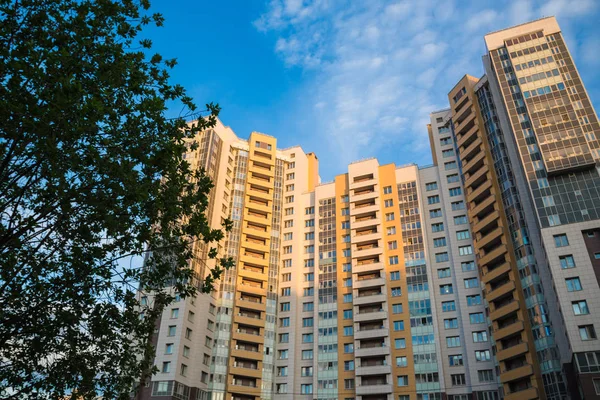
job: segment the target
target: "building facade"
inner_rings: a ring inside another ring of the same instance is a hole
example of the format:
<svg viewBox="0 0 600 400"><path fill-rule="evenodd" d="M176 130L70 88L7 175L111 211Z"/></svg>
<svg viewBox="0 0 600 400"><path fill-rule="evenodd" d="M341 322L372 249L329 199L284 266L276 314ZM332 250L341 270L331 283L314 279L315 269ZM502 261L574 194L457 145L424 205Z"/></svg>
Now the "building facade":
<svg viewBox="0 0 600 400"><path fill-rule="evenodd" d="M597 398L600 392L599 366L600 346L596 336L599 294L597 261L600 221L598 212L600 193L598 120L555 19L551 17L488 34L485 38L488 52L484 58L485 75L480 79L465 75L449 93L455 140L460 158L469 211L484 288L505 398Z"/></svg>

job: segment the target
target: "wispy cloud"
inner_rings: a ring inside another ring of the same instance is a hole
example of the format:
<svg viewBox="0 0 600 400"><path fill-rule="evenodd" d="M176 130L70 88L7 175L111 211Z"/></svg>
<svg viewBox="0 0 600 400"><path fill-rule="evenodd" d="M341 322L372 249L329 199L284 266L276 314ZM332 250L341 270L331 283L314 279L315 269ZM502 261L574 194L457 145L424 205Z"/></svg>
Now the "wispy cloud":
<svg viewBox="0 0 600 400"><path fill-rule="evenodd" d="M275 33L274 50L289 67L300 68L309 74L304 100L311 107L304 107L315 121L319 136L321 151L336 151L340 167L357 158L376 154L384 147L392 145L411 154L414 161L428 159L428 141L425 127L430 112L446 106L448 89L465 73L482 74L481 57L485 51L483 37L485 33L546 15L557 15L562 25L573 18L596 12L599 4L594 0L552 0L548 1L516 0L511 2L434 0L370 1L330 0L270 0L264 14L253 23L259 31ZM587 39L591 43L598 43L598 35ZM596 59L589 54L590 61Z"/></svg>

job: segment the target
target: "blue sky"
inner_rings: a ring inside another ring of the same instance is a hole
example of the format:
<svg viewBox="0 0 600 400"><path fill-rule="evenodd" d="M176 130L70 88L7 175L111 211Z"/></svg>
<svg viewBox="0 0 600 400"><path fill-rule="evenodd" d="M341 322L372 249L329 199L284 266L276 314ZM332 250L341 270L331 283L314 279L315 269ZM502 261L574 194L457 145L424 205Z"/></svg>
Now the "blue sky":
<svg viewBox="0 0 600 400"><path fill-rule="evenodd" d="M394 162L398 165L411 162L426 164L431 162L426 127L429 112L447 107L447 92L466 73L480 77L483 71L481 57L485 51L483 34L544 16L556 15L596 109L600 109L600 29L600 0L443 1L423 0L388 1L284 0L239 0L233 1L153 0L152 12L161 12L166 18L165 27L148 29L143 35L153 40L154 50L169 58L178 58L178 65L172 72L173 82L184 85L198 103L217 102L222 106L221 120L244 139L253 130L277 136L279 147L300 146L319 155L323 181L345 171L347 163L364 157L378 157L381 163Z"/></svg>

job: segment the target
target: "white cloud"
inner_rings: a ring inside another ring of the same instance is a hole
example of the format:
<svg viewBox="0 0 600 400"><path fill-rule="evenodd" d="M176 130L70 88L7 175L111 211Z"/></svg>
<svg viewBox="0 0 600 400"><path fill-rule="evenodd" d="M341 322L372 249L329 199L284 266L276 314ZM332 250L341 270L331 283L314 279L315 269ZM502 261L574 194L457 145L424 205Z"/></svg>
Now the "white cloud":
<svg viewBox="0 0 600 400"><path fill-rule="evenodd" d="M254 24L258 30L277 34L275 50L287 64L310 72L310 79L305 82L302 99L315 125L314 148L324 152L337 151L338 169L343 169L349 161L375 155L385 147L393 146L408 158L397 162L428 160L429 152L426 124L429 120L429 113L447 105L447 92L465 74L482 75L481 57L485 51L483 37L485 33L547 15L556 14L562 26L569 26L571 19L592 12L597 8L595 0L514 0L503 2L488 0L406 0L397 1L375 0L362 1L322 0L270 0L266 11ZM582 58L597 65L598 54L591 47ZM597 47L600 40L597 35L586 39L587 46Z"/></svg>

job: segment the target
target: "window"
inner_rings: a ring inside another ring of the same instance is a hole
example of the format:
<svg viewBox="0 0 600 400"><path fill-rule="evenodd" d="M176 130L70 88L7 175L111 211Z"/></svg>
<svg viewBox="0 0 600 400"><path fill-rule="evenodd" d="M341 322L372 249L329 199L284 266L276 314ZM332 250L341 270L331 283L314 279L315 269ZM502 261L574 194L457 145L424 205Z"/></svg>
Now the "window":
<svg viewBox="0 0 600 400"><path fill-rule="evenodd" d="M389 241L388 244L388 250L393 250L397 249L398 245L397 247L397 241L393 240L395 241Z"/></svg>
<svg viewBox="0 0 600 400"><path fill-rule="evenodd" d="M289 311L291 310L291 306L289 302L285 302L280 304L280 310L286 312L284 311Z"/></svg>
<svg viewBox="0 0 600 400"><path fill-rule="evenodd" d="M345 344L344 345L344 353L353 353L354 351L354 344L352 343L347 343Z"/></svg>
<svg viewBox="0 0 600 400"><path fill-rule="evenodd" d="M395 350L396 349L405 349L406 347L406 339L402 338L396 338L398 339L394 339Z"/></svg>
<svg viewBox="0 0 600 400"><path fill-rule="evenodd" d="M314 337L312 333L308 333L310 334L303 334L302 337L302 343L313 343L314 339Z"/></svg>
<svg viewBox="0 0 600 400"><path fill-rule="evenodd" d="M282 288L282 296L290 296L291 294L291 288L287 287L288 288Z"/></svg>
<svg viewBox="0 0 600 400"><path fill-rule="evenodd" d="M343 272L352 272L352 267L351 263L343 263Z"/></svg>
<svg viewBox="0 0 600 400"><path fill-rule="evenodd" d="M470 306L481 305L482 303L482 299L481 295L477 294L479 295L471 295L467 296L467 305Z"/></svg>
<svg viewBox="0 0 600 400"><path fill-rule="evenodd" d="M585 341L589 340L593 340L597 338L596 335L593 325L582 325L578 327L581 339L581 340Z"/></svg>
<svg viewBox="0 0 600 400"><path fill-rule="evenodd" d="M302 360L309 360L313 359L313 350L311 349L307 350L302 350L301 356L302 358Z"/></svg>
<svg viewBox="0 0 600 400"><path fill-rule="evenodd" d="M168 329L168 335L166 336L172 337L170 336L175 336L176 332L176 326L169 326Z"/></svg>
<svg viewBox="0 0 600 400"><path fill-rule="evenodd" d="M351 255L351 250L349 249L343 249L342 253L343 255L343 257L350 257Z"/></svg>
<svg viewBox="0 0 600 400"><path fill-rule="evenodd" d="M347 278L343 279L343 286L346 287L352 287L352 278Z"/></svg>
<svg viewBox="0 0 600 400"><path fill-rule="evenodd" d="M470 238L470 234L469 230L462 230L456 232L457 240L463 240L468 239Z"/></svg>
<svg viewBox="0 0 600 400"><path fill-rule="evenodd" d="M310 219L305 221L305 227L314 227L314 219Z"/></svg>
<svg viewBox="0 0 600 400"><path fill-rule="evenodd" d="M302 321L302 326L305 327L312 327L314 322L313 318L311 317L307 318L303 318Z"/></svg>
<svg viewBox="0 0 600 400"><path fill-rule="evenodd" d="M162 373L169 373L171 368L171 362L169 361L167 362L163 362L162 365L162 370L161 368Z"/></svg>
<svg viewBox="0 0 600 400"><path fill-rule="evenodd" d="M461 345L460 338L461 337L457 336L446 337L447 347L451 348L454 347L460 347Z"/></svg>
<svg viewBox="0 0 600 400"><path fill-rule="evenodd" d="M474 271L475 269L475 262L473 261L469 261L465 262L461 262L461 267L463 272Z"/></svg>
<svg viewBox="0 0 600 400"><path fill-rule="evenodd" d="M581 300L579 301L572 302L572 304L573 310L575 315L585 315L589 314L589 309L586 300Z"/></svg>
<svg viewBox="0 0 600 400"><path fill-rule="evenodd" d="M347 371L353 371L355 369L354 366L354 361L352 360L348 361L344 361L344 370Z"/></svg>
<svg viewBox="0 0 600 400"><path fill-rule="evenodd" d="M442 302L442 308L443 312L447 312L454 311L456 310L455 301L444 301L446 302Z"/></svg>
<svg viewBox="0 0 600 400"><path fill-rule="evenodd" d="M407 365L407 357L405 356L399 356L401 357L396 357L396 366L399 367L406 367Z"/></svg>
<svg viewBox="0 0 600 400"><path fill-rule="evenodd" d="M312 259L308 259L304 260L304 267L314 267L314 259L310 258Z"/></svg>
<svg viewBox="0 0 600 400"><path fill-rule="evenodd" d="M397 297L401 296L402 292L400 287L396 287L391 289L391 293L392 297Z"/></svg>
<svg viewBox="0 0 600 400"><path fill-rule="evenodd" d="M451 377L452 385L455 386L465 385L466 383L465 374L452 374Z"/></svg>
<svg viewBox="0 0 600 400"><path fill-rule="evenodd" d="M458 327L458 322L457 318L452 318L448 319L444 319L444 328L447 329L457 329Z"/></svg>
<svg viewBox="0 0 600 400"><path fill-rule="evenodd" d="M391 194L392 192L392 187L390 186L386 186L385 188L384 186L383 192L384 190L384 194Z"/></svg>
<svg viewBox="0 0 600 400"><path fill-rule="evenodd" d="M436 223L431 225L432 227L432 232L442 232L444 231L444 227L443 223Z"/></svg>
<svg viewBox="0 0 600 400"><path fill-rule="evenodd" d="M399 387L408 386L408 375L402 375L397 377L397 384Z"/></svg>
<svg viewBox="0 0 600 400"><path fill-rule="evenodd" d="M567 289L569 292L580 291L582 290L582 288L580 280L577 276L573 278L568 278L565 280L566 282Z"/></svg>
<svg viewBox="0 0 600 400"><path fill-rule="evenodd" d="M463 357L462 354L458 354L456 355L450 355L448 356L449 362L449 366L460 366L464 365Z"/></svg>
<svg viewBox="0 0 600 400"><path fill-rule="evenodd" d="M280 318L280 327L289 327L290 325L290 318L288 317L284 317L286 318Z"/></svg>
<svg viewBox="0 0 600 400"><path fill-rule="evenodd" d="M484 370L479 370L478 372L478 376L479 382L490 382L494 380L494 377L493 372L491 369L488 369Z"/></svg>
<svg viewBox="0 0 600 400"><path fill-rule="evenodd" d="M394 321L393 323L394 331L404 331L404 321Z"/></svg>
<svg viewBox="0 0 600 400"><path fill-rule="evenodd" d="M355 387L355 383L354 379L344 379L344 388L347 389L354 389ZM349 398L344 399L347 400L349 400Z"/></svg>
<svg viewBox="0 0 600 400"><path fill-rule="evenodd" d="M287 384L285 383L281 383L283 384L277 384L276 387L276 392L280 394L287 393Z"/></svg>
<svg viewBox="0 0 600 400"><path fill-rule="evenodd" d="M464 215L460 216L458 216L454 217L454 224L457 225L467 224L468 222L468 220L466 216Z"/></svg>
<svg viewBox="0 0 600 400"><path fill-rule="evenodd" d="M438 278L442 279L443 278L447 278L451 276L451 269L449 268L441 268L443 269L438 269Z"/></svg>
<svg viewBox="0 0 600 400"><path fill-rule="evenodd" d="M398 271L393 271L391 272L390 273L390 280L395 281L400 279L400 272Z"/></svg>
<svg viewBox="0 0 600 400"><path fill-rule="evenodd" d="M349 208L345 207L347 208L342 208L341 211L341 215L344 216L348 216L350 214L349 209Z"/></svg>
<svg viewBox="0 0 600 400"><path fill-rule="evenodd" d="M600 395L600 379L593 378L593 383L595 390L596 394L599 395Z"/></svg>
<svg viewBox="0 0 600 400"><path fill-rule="evenodd" d="M435 238L434 241L433 239L434 247L442 247L446 246L446 238L444 237L440 237L442 238Z"/></svg>
<svg viewBox="0 0 600 400"><path fill-rule="evenodd" d="M282 377L288 376L288 367L284 367L286 366L282 367L278 367L277 370L277 376Z"/></svg>
<svg viewBox="0 0 600 400"><path fill-rule="evenodd" d="M309 377L313 376L313 367L311 366L307 367L302 367L301 370L301 376L304 377Z"/></svg>
<svg viewBox="0 0 600 400"><path fill-rule="evenodd" d="M450 161L452 162L448 162L444 163L445 170L450 170L455 169L457 168L457 164L456 161Z"/></svg>
<svg viewBox="0 0 600 400"><path fill-rule="evenodd" d="M312 287L308 287L310 288L304 288L303 291L303 296L305 297L314 296L314 288Z"/></svg>
<svg viewBox="0 0 600 400"><path fill-rule="evenodd" d="M146 306L148 304L148 300L147 296L142 296L140 300L140 305L142 306Z"/></svg>
<svg viewBox="0 0 600 400"><path fill-rule="evenodd" d="M313 392L313 385L311 384L301 384L301 394L312 394Z"/></svg>
<svg viewBox="0 0 600 400"><path fill-rule="evenodd" d="M452 183L459 182L460 180L459 175L457 174L449 174L451 175L447 175L447 183Z"/></svg>
<svg viewBox="0 0 600 400"><path fill-rule="evenodd" d="M467 279L464 279L464 284L465 288L469 289L470 288L476 288L479 286L478 279L476 278L471 278Z"/></svg>
<svg viewBox="0 0 600 400"><path fill-rule="evenodd" d="M561 224L560 217L557 215L548 215L548 220L549 226L556 226Z"/></svg>
<svg viewBox="0 0 600 400"><path fill-rule="evenodd" d="M572 255L564 255L566 256L561 256L559 257L560 263L562 269L567 269L574 268L576 267L574 259Z"/></svg>
<svg viewBox="0 0 600 400"><path fill-rule="evenodd" d="M453 211L462 210L466 209L465 208L465 205L463 201L459 201L457 202L453 202L451 203L451 207Z"/></svg>
<svg viewBox="0 0 600 400"><path fill-rule="evenodd" d="M314 245L309 245L304 247L304 253L306 254L310 254L314 253ZM285 246L284 248L284 253L285 251Z"/></svg>
<svg viewBox="0 0 600 400"><path fill-rule="evenodd" d="M351 310L344 310L343 313L343 318L346 319L352 319L353 317L353 311Z"/></svg>
<svg viewBox="0 0 600 400"><path fill-rule="evenodd" d="M388 213L384 216L386 217L386 221L393 221L394 219L394 213Z"/></svg>
<svg viewBox="0 0 600 400"><path fill-rule="evenodd" d="M281 275L282 279L283 282L287 282L291 281L291 273L285 273Z"/></svg>
<svg viewBox="0 0 600 400"><path fill-rule="evenodd" d="M470 315L469 313L470 319L470 323L473 324L480 324L485 322L485 318L483 313L471 313Z"/></svg>
<svg viewBox="0 0 600 400"><path fill-rule="evenodd" d="M442 157L445 158L451 157L454 156L454 150L452 149L447 149L442 151Z"/></svg>
<svg viewBox="0 0 600 400"><path fill-rule="evenodd" d="M441 209L434 209L429 211L430 217L431 218L437 218L442 216L442 212Z"/></svg>
<svg viewBox="0 0 600 400"><path fill-rule="evenodd" d="M438 189L438 185L437 182L429 182L431 183L426 183L426 191L429 191Z"/></svg>
<svg viewBox="0 0 600 400"><path fill-rule="evenodd" d="M292 246L283 246L283 253L286 254L290 254L292 251Z"/></svg>
<svg viewBox="0 0 600 400"><path fill-rule="evenodd" d="M345 303L352 302L352 294L350 293L346 294L344 294L343 297L343 302Z"/></svg>
<svg viewBox="0 0 600 400"><path fill-rule="evenodd" d="M314 232L307 232L309 233L305 233L305 240L314 240L315 234Z"/></svg>
<svg viewBox="0 0 600 400"><path fill-rule="evenodd" d="M449 257L447 252L443 252L441 253L436 253L435 255L435 259L437 263L445 262L449 260Z"/></svg>
<svg viewBox="0 0 600 400"><path fill-rule="evenodd" d="M308 303L303 303L303 311L305 312L310 311L314 311L314 303L312 302L306 302Z"/></svg>
<svg viewBox="0 0 600 400"><path fill-rule="evenodd" d="M399 262L398 256L390 256L389 259L389 264L392 265L397 265Z"/></svg>
<svg viewBox="0 0 600 400"><path fill-rule="evenodd" d="M396 234L396 227L388 227L387 230L387 234L390 235Z"/></svg>
<svg viewBox="0 0 600 400"><path fill-rule="evenodd" d="M428 203L429 205L434 204L436 204L440 202L440 198L439 195L433 195L435 196L431 196L427 197Z"/></svg>
<svg viewBox="0 0 600 400"><path fill-rule="evenodd" d="M179 310L178 308L173 308L175 309L171 309L171 319L175 319L178 318Z"/></svg>
<svg viewBox="0 0 600 400"><path fill-rule="evenodd" d="M460 187L455 187L457 188L450 188L449 191L450 197L453 197L458 196L462 194L462 192Z"/></svg>
<svg viewBox="0 0 600 400"><path fill-rule="evenodd" d="M459 254L462 256L469 255L473 254L473 249L471 245L466 245L468 246L459 246Z"/></svg>
<svg viewBox="0 0 600 400"><path fill-rule="evenodd" d="M491 355L490 350L479 350L475 351L475 357L477 361L490 361L491 359Z"/></svg>
<svg viewBox="0 0 600 400"><path fill-rule="evenodd" d="M341 225L341 229L350 229L350 221L342 221Z"/></svg>
<svg viewBox="0 0 600 400"><path fill-rule="evenodd" d="M183 364L181 364L180 373L180 375L185 376L186 376L187 370L187 365Z"/></svg>
<svg viewBox="0 0 600 400"><path fill-rule="evenodd" d="M305 208L305 214L310 215L310 214L314 214L315 212L315 208L316 207L313 206Z"/></svg>
<svg viewBox="0 0 600 400"><path fill-rule="evenodd" d="M288 350L279 350L278 353L278 359L288 359L289 353L288 355Z"/></svg>
<svg viewBox="0 0 600 400"><path fill-rule="evenodd" d="M343 327L344 336L352 336L353 334L353 326L347 326Z"/></svg>
<svg viewBox="0 0 600 400"><path fill-rule="evenodd" d="M453 289L452 284L447 284L443 285L440 285L440 294L442 295L451 294L453 293Z"/></svg>
<svg viewBox="0 0 600 400"><path fill-rule="evenodd" d="M399 304L393 304L392 307L393 314L399 314L403 312L403 306L400 302Z"/></svg>
<svg viewBox="0 0 600 400"><path fill-rule="evenodd" d="M289 341L289 333L281 333L283 334L279 334L279 342L282 343L288 343Z"/></svg>
<svg viewBox="0 0 600 400"><path fill-rule="evenodd" d="M304 281L309 282L314 281L314 273L306 273L308 274L304 274Z"/></svg>
<svg viewBox="0 0 600 400"><path fill-rule="evenodd" d="M393 205L393 201L392 199L388 199L384 201L385 208L386 207L392 207Z"/></svg>
<svg viewBox="0 0 600 400"><path fill-rule="evenodd" d="M562 247L570 245L566 234L560 234L558 235L554 235L555 246L558 247Z"/></svg>
<svg viewBox="0 0 600 400"><path fill-rule="evenodd" d="M487 331L474 331L476 332L472 332L473 341L474 343L483 342L488 342Z"/></svg>
<svg viewBox="0 0 600 400"><path fill-rule="evenodd" d="M165 354L173 354L173 347L174 347L173 343L167 343L165 346Z"/></svg>

